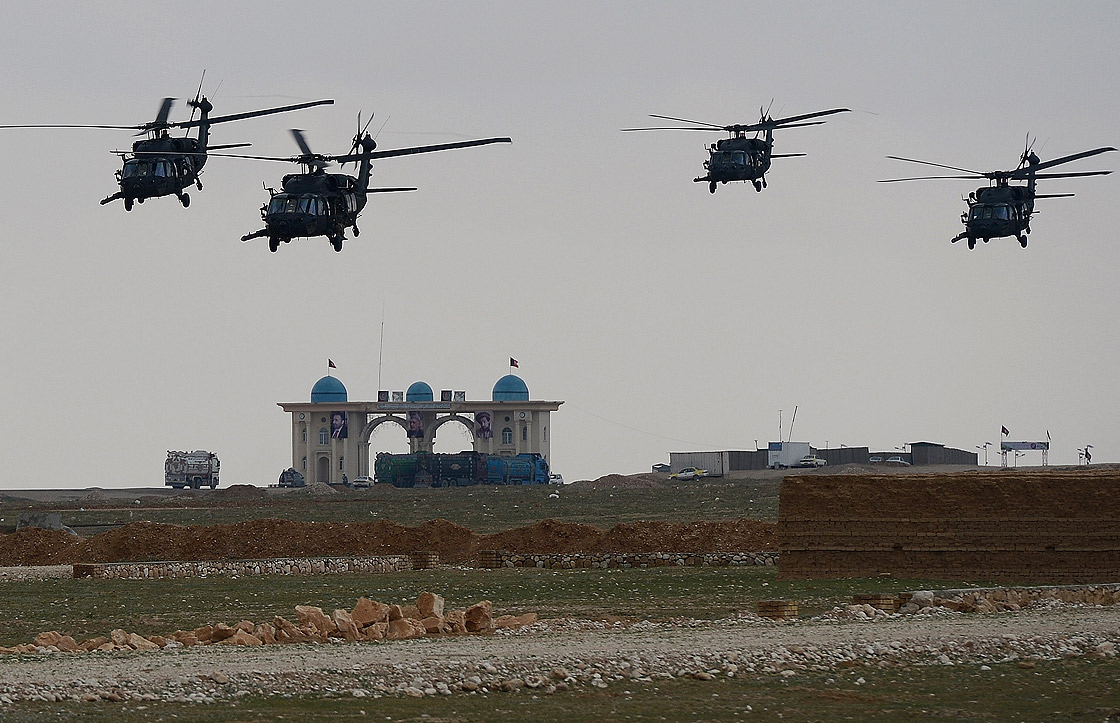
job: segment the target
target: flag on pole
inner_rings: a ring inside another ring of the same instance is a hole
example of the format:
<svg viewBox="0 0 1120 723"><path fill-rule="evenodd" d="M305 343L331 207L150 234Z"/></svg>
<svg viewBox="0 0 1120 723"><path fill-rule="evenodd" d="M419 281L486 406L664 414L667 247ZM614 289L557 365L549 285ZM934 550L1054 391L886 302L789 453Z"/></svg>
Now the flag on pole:
<svg viewBox="0 0 1120 723"><path fill-rule="evenodd" d="M1005 426L1001 426L1001 431L1003 436L1007 436L1009 435L1009 431Z"/></svg>
<svg viewBox="0 0 1120 723"><path fill-rule="evenodd" d="M511 368L515 368L519 367L518 361L514 358L510 357L509 363Z"/></svg>
<svg viewBox="0 0 1120 723"><path fill-rule="evenodd" d="M329 359L328 360L328 368L337 368L333 360Z"/></svg>

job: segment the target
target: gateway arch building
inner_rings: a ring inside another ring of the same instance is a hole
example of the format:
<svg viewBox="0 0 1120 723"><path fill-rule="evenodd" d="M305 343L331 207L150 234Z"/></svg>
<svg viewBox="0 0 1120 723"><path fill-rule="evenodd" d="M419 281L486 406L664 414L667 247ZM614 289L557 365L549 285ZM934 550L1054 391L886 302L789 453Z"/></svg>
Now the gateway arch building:
<svg viewBox="0 0 1120 723"><path fill-rule="evenodd" d="M431 387L423 381L414 382L405 392L379 391L377 401L349 401L345 385L336 377L329 375L318 380L312 388L310 402L278 403L292 418L292 467L302 473L308 481L337 484L366 475L372 476L370 460L379 450L370 450L370 437L380 425L399 425L407 436L410 452L432 452L436 436L443 425L453 422L469 430L474 452L511 456L523 453L539 453L548 463L550 456L550 414L558 410L563 401L531 401L527 385L518 375L510 374L497 379L489 400L470 401L462 391L442 390L437 401Z"/></svg>

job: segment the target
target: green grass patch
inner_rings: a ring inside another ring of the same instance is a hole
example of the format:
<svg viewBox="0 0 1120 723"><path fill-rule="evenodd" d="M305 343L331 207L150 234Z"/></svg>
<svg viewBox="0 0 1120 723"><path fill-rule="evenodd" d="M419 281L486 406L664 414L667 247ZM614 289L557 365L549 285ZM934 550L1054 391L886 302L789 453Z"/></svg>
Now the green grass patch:
<svg viewBox="0 0 1120 723"><path fill-rule="evenodd" d="M278 615L293 619L295 605L316 605L329 612L336 608L350 609L361 595L389 603L411 603L424 590L443 595L449 607L465 607L484 599L492 600L496 614L536 612L542 617L666 619L676 617L715 619L739 612L755 612L758 599L797 599L803 618L850 602L852 594L963 586L960 581L938 581L869 579L780 581L774 567L707 568L699 567L667 567L646 569L576 570L511 569L479 570L449 568L376 575L275 576L157 580L57 579L0 583L0 608L6 611L6 625L0 629L0 646L29 642L39 632L55 630L82 640L120 628L143 635L160 634L221 622L232 624L244 619L262 623Z"/></svg>

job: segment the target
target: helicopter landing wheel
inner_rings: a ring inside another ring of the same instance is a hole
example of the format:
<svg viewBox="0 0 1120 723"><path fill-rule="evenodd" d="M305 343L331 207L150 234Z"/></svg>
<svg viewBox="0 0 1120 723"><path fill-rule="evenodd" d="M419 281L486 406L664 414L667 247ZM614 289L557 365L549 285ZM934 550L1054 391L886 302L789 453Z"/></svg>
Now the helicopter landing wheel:
<svg viewBox="0 0 1120 723"><path fill-rule="evenodd" d="M763 186L761 187L766 188L767 186L767 184L765 178L760 179Z"/></svg>
<svg viewBox="0 0 1120 723"><path fill-rule="evenodd" d="M138 203L143 204L146 199L143 197L139 197L136 199Z"/></svg>
<svg viewBox="0 0 1120 723"><path fill-rule="evenodd" d="M198 179L196 179L195 185L197 189L197 190L201 191L203 188L201 181Z"/></svg>
<svg viewBox="0 0 1120 723"><path fill-rule="evenodd" d="M190 205L190 196L186 193L182 193L179 197L179 199L184 208L188 208Z"/></svg>
<svg viewBox="0 0 1120 723"><path fill-rule="evenodd" d="M124 198L124 207L126 212L130 212L133 207L133 199L129 198Z"/></svg>
<svg viewBox="0 0 1120 723"><path fill-rule="evenodd" d="M355 225L352 227L352 231L355 237L359 236L360 232L359 228Z"/></svg>
<svg viewBox="0 0 1120 723"><path fill-rule="evenodd" d="M709 185L709 190L711 194L715 194L717 186L716 182L712 181Z"/></svg>
<svg viewBox="0 0 1120 723"><path fill-rule="evenodd" d="M971 251L975 248L976 242L976 237L968 237L967 242L968 247Z"/></svg>
<svg viewBox="0 0 1120 723"><path fill-rule="evenodd" d="M989 243L990 239L991 238L985 237L983 240L984 243L987 244Z"/></svg>
<svg viewBox="0 0 1120 723"><path fill-rule="evenodd" d="M343 239L339 236L329 238L332 246L336 252L341 252L343 245Z"/></svg>
<svg viewBox="0 0 1120 723"><path fill-rule="evenodd" d="M756 192L761 192L763 187L763 184L759 181L755 180L753 183Z"/></svg>
<svg viewBox="0 0 1120 723"><path fill-rule="evenodd" d="M278 237L269 237L269 251L275 253L278 249L280 241Z"/></svg>
<svg viewBox="0 0 1120 723"><path fill-rule="evenodd" d="M1018 240L1022 248L1026 248L1027 246L1027 238L1025 234L1024 235L1019 235Z"/></svg>

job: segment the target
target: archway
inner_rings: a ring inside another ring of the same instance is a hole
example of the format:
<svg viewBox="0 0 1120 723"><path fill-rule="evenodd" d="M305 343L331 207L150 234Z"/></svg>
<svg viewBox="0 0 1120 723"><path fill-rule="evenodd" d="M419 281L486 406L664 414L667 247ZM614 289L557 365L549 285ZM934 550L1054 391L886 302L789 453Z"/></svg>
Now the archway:
<svg viewBox="0 0 1120 723"><path fill-rule="evenodd" d="M457 453L468 450L473 450L475 446L474 428L473 419L457 414L451 414L437 419L431 430L433 437L433 451L437 453ZM441 429L450 422L451 426L446 429Z"/></svg>

